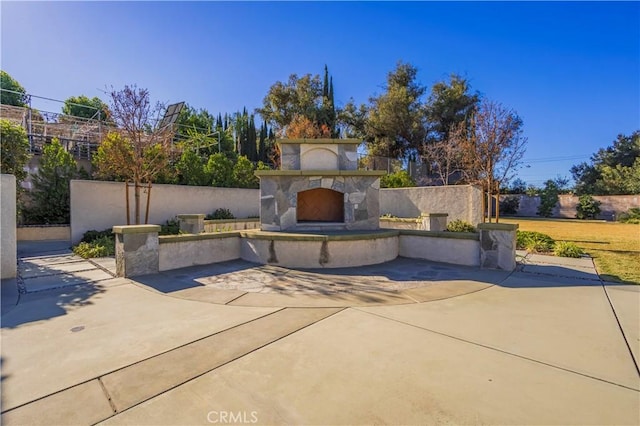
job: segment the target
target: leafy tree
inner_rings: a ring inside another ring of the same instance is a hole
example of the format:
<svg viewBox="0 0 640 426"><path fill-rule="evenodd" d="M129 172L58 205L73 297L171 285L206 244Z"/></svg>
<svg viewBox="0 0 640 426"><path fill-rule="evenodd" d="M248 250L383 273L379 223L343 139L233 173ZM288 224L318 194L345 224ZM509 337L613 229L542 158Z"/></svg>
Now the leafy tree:
<svg viewBox="0 0 640 426"><path fill-rule="evenodd" d="M208 176L204 168L204 163L201 157L193 150L187 148L182 154L180 159L176 164L176 170L178 174L178 182L183 185L204 186L211 184L211 176Z"/></svg>
<svg viewBox="0 0 640 426"><path fill-rule="evenodd" d="M556 206L559 200L559 195L567 186L569 180L558 176L556 179L550 179L545 182L543 187L539 192L540 200L540 204L538 208L537 215L544 217L551 217L553 213L553 210Z"/></svg>
<svg viewBox="0 0 640 426"><path fill-rule="evenodd" d="M146 185L151 192L151 184L158 175L167 171L170 159L172 134L169 129L154 129L153 123L164 109L162 105L158 103L152 106L148 90L139 88L135 86L126 86L120 91L112 90L110 94L112 117L121 134L109 134L106 139L106 143L102 143L98 150L95 161L98 175L115 175L128 182L132 182L134 187L134 224L140 224L141 188ZM149 218L145 217L145 224Z"/></svg>
<svg viewBox="0 0 640 426"><path fill-rule="evenodd" d="M479 104L480 100L479 93L470 93L471 87L467 80L455 74L451 74L449 81L441 81L434 84L426 104L427 117L429 128L429 142L445 141L449 139L449 134L455 127L461 123L467 122L471 115Z"/></svg>
<svg viewBox="0 0 640 426"><path fill-rule="evenodd" d="M217 187L233 187L234 182L233 177L233 162L221 153L217 153L210 156L204 170L211 178L210 185Z"/></svg>
<svg viewBox="0 0 640 426"><path fill-rule="evenodd" d="M365 126L367 121L368 113L368 108L364 103L356 107L354 100L350 99L348 103L342 108L337 110L337 123L339 127L338 133L342 133L343 136L347 138L364 138L366 134Z"/></svg>
<svg viewBox="0 0 640 426"><path fill-rule="evenodd" d="M70 222L70 181L76 177L78 173L77 164L71 155L63 148L58 139L54 138L51 144L45 145L38 169L38 173L32 177L33 183L33 188L31 195L34 201L34 207L27 210L26 214L30 222L49 224L65 224Z"/></svg>
<svg viewBox="0 0 640 426"><path fill-rule="evenodd" d="M513 180L507 189L508 193L515 194L524 194L527 190L527 186L526 182L519 178L515 178L517 179Z"/></svg>
<svg viewBox="0 0 640 426"><path fill-rule="evenodd" d="M180 139L187 138L190 136L190 132L194 132L205 135L210 134L217 129L222 130L222 123L218 126L214 126L214 116L205 109L201 109L197 110L193 107L187 104L185 104L178 117L176 124L176 133Z"/></svg>
<svg viewBox="0 0 640 426"><path fill-rule="evenodd" d="M288 81L283 83L279 81L272 85L264 99L262 108L255 109L263 119L274 127L277 134L281 136L286 134L286 129L296 116L304 117L319 127L325 125L329 130L332 137L337 136L336 122L337 118L334 102L333 81L328 72L326 65L322 83L319 75L313 76L309 74L299 77L295 74L290 75Z"/></svg>
<svg viewBox="0 0 640 426"><path fill-rule="evenodd" d="M398 62L396 69L388 74L384 93L379 96L370 98L367 117L364 128L366 140L369 146L369 151L372 155L402 158L416 151L424 143L426 135L426 119L422 103L422 98L427 89L417 82L417 68L409 64Z"/></svg>
<svg viewBox="0 0 640 426"><path fill-rule="evenodd" d="M65 100L62 109L62 114L90 119L98 119L104 121L108 121L110 117L110 111L107 104L97 97L89 98L84 95L72 96Z"/></svg>
<svg viewBox="0 0 640 426"><path fill-rule="evenodd" d="M585 162L571 167L571 172L576 183L576 193L581 194L610 195L615 194L640 194L640 149L640 129L627 136L620 134L612 145L599 151L591 157L591 165Z"/></svg>
<svg viewBox="0 0 640 426"><path fill-rule="evenodd" d="M254 167L253 165L246 156L240 156L237 161L233 168L232 174L233 176L234 187L243 188L259 188L259 182L258 178L254 174Z"/></svg>
<svg viewBox="0 0 640 426"><path fill-rule="evenodd" d="M515 111L504 107L499 103L492 101L483 101L471 116L468 130L462 133L462 139L460 143L465 153L465 166L467 178L470 182L484 182L485 188L493 193L497 182L509 182L524 154L527 140L522 134L522 121Z"/></svg>
<svg viewBox="0 0 640 426"><path fill-rule="evenodd" d="M29 150L29 144L26 132L23 127L5 119L0 119L0 155L0 172L4 174L13 174L16 178L16 182L19 188L21 182L26 178L28 174L24 169L28 162L30 157Z"/></svg>
<svg viewBox="0 0 640 426"><path fill-rule="evenodd" d="M309 139L326 138L331 138L331 131L326 124L316 124L306 117L296 114L287 128L286 133L286 138L305 138Z"/></svg>
<svg viewBox="0 0 640 426"><path fill-rule="evenodd" d="M1 104L25 107L27 102L27 98L26 91L23 86L22 86L6 72L4 70L0 70L0 88L2 89L0 92L0 102Z"/></svg>

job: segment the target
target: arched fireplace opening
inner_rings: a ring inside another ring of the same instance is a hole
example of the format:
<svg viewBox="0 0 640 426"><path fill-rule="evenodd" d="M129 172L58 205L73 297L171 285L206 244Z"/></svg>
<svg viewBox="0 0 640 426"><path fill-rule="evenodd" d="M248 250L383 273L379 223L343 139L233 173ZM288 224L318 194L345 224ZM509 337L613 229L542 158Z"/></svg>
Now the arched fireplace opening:
<svg viewBox="0 0 640 426"><path fill-rule="evenodd" d="M298 223L313 222L333 222L344 223L344 194L340 192L324 188L315 188L310 190L302 191L297 193L297 203L296 214Z"/></svg>

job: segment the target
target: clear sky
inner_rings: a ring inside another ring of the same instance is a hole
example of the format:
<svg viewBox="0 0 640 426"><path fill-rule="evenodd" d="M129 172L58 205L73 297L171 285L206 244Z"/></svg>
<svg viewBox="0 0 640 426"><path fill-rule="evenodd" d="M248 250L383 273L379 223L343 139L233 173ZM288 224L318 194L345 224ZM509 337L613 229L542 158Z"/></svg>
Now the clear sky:
<svg viewBox="0 0 640 426"><path fill-rule="evenodd" d="M468 78L474 90L517 111L524 121L524 131L529 140L524 165L518 175L529 183L540 185L545 180L560 175L570 177L569 168L612 142L619 133L629 134L640 127L640 2L408 2L48 2L1 2L1 68L18 80L31 94L62 100L74 95L100 96L105 102L104 87L133 84L150 89L153 99L168 103L183 101L216 114L257 108L273 82L286 80L290 74L321 74L326 63L333 77L338 107L353 98L358 104L381 92L387 74L400 59L419 68L419 80L427 87L455 72ZM59 112L60 104L34 103L34 107Z"/></svg>

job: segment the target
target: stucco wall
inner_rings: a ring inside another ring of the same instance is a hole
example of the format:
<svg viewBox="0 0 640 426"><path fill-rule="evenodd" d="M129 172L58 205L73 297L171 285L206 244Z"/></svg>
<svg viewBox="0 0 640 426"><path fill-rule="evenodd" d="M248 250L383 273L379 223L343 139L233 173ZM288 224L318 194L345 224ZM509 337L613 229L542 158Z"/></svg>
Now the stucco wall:
<svg viewBox="0 0 640 426"><path fill-rule="evenodd" d="M17 228L17 241L31 241L54 240L70 240L70 227L67 225L32 225L30 226L22 226Z"/></svg>
<svg viewBox="0 0 640 426"><path fill-rule="evenodd" d="M209 239L189 240L188 238L172 237L160 237L159 254L159 270L163 271L187 267L197 265L204 265L233 260L240 258L240 237L236 235L234 236L221 238Z"/></svg>
<svg viewBox="0 0 640 426"><path fill-rule="evenodd" d="M431 261L470 266L480 266L480 242L476 239L444 238L434 237L432 238L426 235L401 235L399 242L399 255L403 257L423 259Z"/></svg>
<svg viewBox="0 0 640 426"><path fill-rule="evenodd" d="M620 213L628 211L631 207L640 207L640 195L611 195L607 196L593 196L594 199L601 202L600 208L601 212L598 218L608 220L614 220ZM561 218L575 218L579 197L574 195L564 194L559 195L559 201L553 211L552 217ZM501 200L507 197L519 197L519 209L515 216L528 217L535 217L540 203L540 197L536 196L532 197L523 194L519 195L501 195Z"/></svg>
<svg viewBox="0 0 640 426"><path fill-rule="evenodd" d="M458 219L463 220L475 225L482 222L481 210L482 196L482 191L477 187L469 185L452 185L450 186L416 187L412 188L380 189L380 214L391 214L395 216L408 218L419 217L421 213L448 213L448 222Z"/></svg>
<svg viewBox="0 0 640 426"><path fill-rule="evenodd" d="M208 214L219 208L228 208L238 219L259 215L259 189L220 188L172 185L154 185L152 189L149 224L161 224L179 214L203 213ZM71 239L73 244L78 243L87 230L104 230L113 226L126 224L125 195L124 183L95 181L72 180L71 185ZM141 219L144 220L144 211L146 204L146 194L141 195ZM131 219L133 223L133 189L130 189L130 199Z"/></svg>
<svg viewBox="0 0 640 426"><path fill-rule="evenodd" d="M0 195L1 199L0 216L0 236L1 240L0 263L0 279L11 278L16 277L17 267L16 222L16 185L15 176L6 174L2 174L0 184Z"/></svg>

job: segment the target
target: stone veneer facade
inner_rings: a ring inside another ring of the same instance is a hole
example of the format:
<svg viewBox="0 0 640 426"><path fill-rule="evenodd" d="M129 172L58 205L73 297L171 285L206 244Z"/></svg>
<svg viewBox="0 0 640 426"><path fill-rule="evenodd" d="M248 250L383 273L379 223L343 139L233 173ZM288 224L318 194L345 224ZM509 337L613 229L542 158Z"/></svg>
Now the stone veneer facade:
<svg viewBox="0 0 640 426"><path fill-rule="evenodd" d="M299 222L297 217L298 207L298 194L304 191L320 188L328 189L340 193L344 201L343 208L343 223L326 223L333 229L358 230L372 230L379 229L379 198L380 178L385 172L357 170L357 147L360 141L356 140L320 140L278 140L281 151L281 170L269 171L256 171L256 175L260 178L260 217L261 229L265 231L289 231L312 228L321 224L311 224Z"/></svg>

